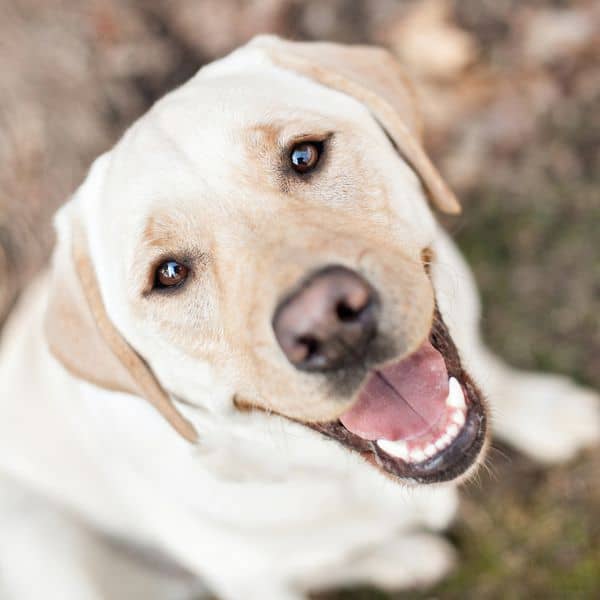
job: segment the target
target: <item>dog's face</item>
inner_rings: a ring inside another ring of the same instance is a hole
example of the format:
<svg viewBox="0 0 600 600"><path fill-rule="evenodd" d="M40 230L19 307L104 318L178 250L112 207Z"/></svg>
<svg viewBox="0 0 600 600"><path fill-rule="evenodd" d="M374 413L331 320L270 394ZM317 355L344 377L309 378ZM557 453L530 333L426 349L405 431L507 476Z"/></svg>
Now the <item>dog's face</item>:
<svg viewBox="0 0 600 600"><path fill-rule="evenodd" d="M203 71L185 86L165 98L129 130L113 151L98 160L82 190L63 214L63 245L75 245L74 268L81 280L82 298L96 323L106 320L96 331L126 372L121 378L98 373L104 363L97 357L83 366L64 348L65 328L50 329L51 347L74 372L100 384L148 396L172 422L178 419L169 394L209 411L254 410L277 413L331 437L393 476L425 482L452 479L465 471L480 453L485 433L485 413L478 392L460 366L458 354L436 308L435 289L427 271L435 225L419 176L428 181L416 158L410 166L398 152L399 142L360 98L268 60L266 51L288 54L297 45L264 39ZM54 303L63 316L82 310L63 297ZM86 288L97 284L97 298Z"/></svg>

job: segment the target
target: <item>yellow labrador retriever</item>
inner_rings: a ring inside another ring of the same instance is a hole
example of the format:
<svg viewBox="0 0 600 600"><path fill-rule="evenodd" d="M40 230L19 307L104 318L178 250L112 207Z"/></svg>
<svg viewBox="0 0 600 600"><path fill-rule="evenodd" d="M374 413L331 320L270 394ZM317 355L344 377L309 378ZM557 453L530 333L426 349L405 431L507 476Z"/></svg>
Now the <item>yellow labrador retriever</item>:
<svg viewBox="0 0 600 600"><path fill-rule="evenodd" d="M227 57L202 69L192 80L160 101L94 164L86 181L57 216L58 241L51 272L33 284L5 329L0 358L0 597L7 600L197 598L204 588L225 599L302 599L309 589L361 582L392 588L432 583L452 567L453 550L439 534L456 513L456 487L422 485L459 479L472 471L486 446L489 397L497 434L532 456L548 461L565 459L600 437L597 396L558 377L513 372L483 347L478 332L478 300L472 277L456 248L437 223L430 207L456 214L460 206L422 149L419 115L403 74L386 51L374 48L288 42L262 36Z"/></svg>

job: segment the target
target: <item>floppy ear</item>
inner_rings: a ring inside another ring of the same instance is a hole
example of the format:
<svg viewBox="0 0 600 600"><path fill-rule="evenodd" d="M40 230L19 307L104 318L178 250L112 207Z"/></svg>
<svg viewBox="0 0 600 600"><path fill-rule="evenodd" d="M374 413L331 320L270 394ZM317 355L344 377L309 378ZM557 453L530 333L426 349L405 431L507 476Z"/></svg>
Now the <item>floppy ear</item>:
<svg viewBox="0 0 600 600"><path fill-rule="evenodd" d="M353 97L365 105L386 132L398 151L419 176L433 204L445 213L456 214L461 210L459 202L431 162L424 150L421 141L421 125L412 88L392 55L384 49L367 46L349 46L330 43L315 43L289 42L273 36L259 36L250 45L265 50L272 62Z"/></svg>
<svg viewBox="0 0 600 600"><path fill-rule="evenodd" d="M183 437L192 442L197 441L197 434L193 426L176 409L168 394L161 386L145 362L120 334L107 315L104 307L82 227L74 218L69 219L63 212L71 208L67 206L60 215L59 238L53 257L51 285L45 323L45 333L52 354L75 376L107 389L129 393L142 397L149 401Z"/></svg>

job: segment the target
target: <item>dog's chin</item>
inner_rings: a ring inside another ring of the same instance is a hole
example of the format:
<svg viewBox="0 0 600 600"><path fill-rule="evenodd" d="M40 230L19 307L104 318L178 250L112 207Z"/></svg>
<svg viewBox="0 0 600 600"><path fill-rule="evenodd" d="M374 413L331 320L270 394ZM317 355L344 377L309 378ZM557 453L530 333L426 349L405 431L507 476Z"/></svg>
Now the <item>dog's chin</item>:
<svg viewBox="0 0 600 600"><path fill-rule="evenodd" d="M429 343L443 358L445 369L444 376L448 376L447 397L437 402L435 417L427 426L410 429L400 424L395 429L401 433L381 439L373 432L351 431L348 425L352 420L344 414L337 420L325 423L303 423L308 427L340 443L350 451L359 453L366 461L389 476L407 483L437 483L467 477L477 465L486 443L487 415L486 406L479 390L462 366L456 347L440 314L437 310L429 337ZM373 369L367 376L357 396L367 395L367 405L372 406L374 401L368 396L369 380L379 376L387 369L402 369L402 363L412 357L408 357L400 361L392 362L382 369ZM394 424L384 424L383 430L394 431Z"/></svg>

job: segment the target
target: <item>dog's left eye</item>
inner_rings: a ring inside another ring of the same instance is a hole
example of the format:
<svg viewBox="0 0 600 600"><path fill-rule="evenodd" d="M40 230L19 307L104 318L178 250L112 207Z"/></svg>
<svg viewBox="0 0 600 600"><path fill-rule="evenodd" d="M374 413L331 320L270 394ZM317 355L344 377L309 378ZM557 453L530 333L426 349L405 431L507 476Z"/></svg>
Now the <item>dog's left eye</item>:
<svg viewBox="0 0 600 600"><path fill-rule="evenodd" d="M181 285L187 278L189 271L186 266L174 260L168 260L159 265L155 272L154 283L154 288L170 288Z"/></svg>
<svg viewBox="0 0 600 600"><path fill-rule="evenodd" d="M302 142L295 145L292 149L290 155L290 159L292 167L296 172L303 174L308 172L314 169L318 163L322 152L323 146L323 142Z"/></svg>

